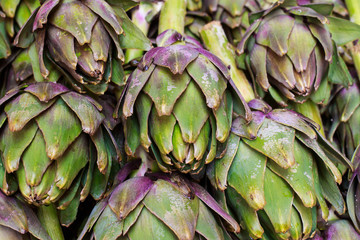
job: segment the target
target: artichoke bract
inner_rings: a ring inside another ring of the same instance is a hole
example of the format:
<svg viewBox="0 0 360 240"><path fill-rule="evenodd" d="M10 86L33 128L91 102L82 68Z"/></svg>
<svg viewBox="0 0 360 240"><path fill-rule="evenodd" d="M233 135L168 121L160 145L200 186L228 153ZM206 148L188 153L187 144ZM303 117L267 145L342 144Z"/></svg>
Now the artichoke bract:
<svg viewBox="0 0 360 240"><path fill-rule="evenodd" d="M215 56L204 49L190 43L181 43L182 35L172 30L168 30L157 37L157 44L163 46L152 49L144 55L137 68L129 77L119 113L124 119L125 137L125 149L128 155L135 155L136 150L140 144L147 150L151 148L161 169L166 172L177 170L186 173L197 173L201 171L205 164L209 163L215 158L218 142L225 142L229 134L232 120L233 108L247 118L248 107L239 93L233 95L228 87L229 74L226 66ZM236 95L236 99L232 97Z"/></svg>
<svg viewBox="0 0 360 240"><path fill-rule="evenodd" d="M233 232L240 232L240 227L232 217L221 208L219 204L215 201L205 189L196 183L191 182L180 175L169 175L161 173L154 173L143 176L136 176L125 180L135 162L131 162L122 169L117 176L119 184L109 195L109 197L99 202L94 208L78 239L83 239L88 231L98 240L105 239L116 239L123 238L136 240L149 239L174 239L189 240L202 238L218 240L225 239L226 234L230 240L230 238L223 225L227 226L227 230Z"/></svg>
<svg viewBox="0 0 360 240"><path fill-rule="evenodd" d="M15 198L7 196L0 192L0 202L1 206L0 211L0 238L3 239L17 240L34 238L42 240L52 240L48 234L41 224L35 213L24 203Z"/></svg>
<svg viewBox="0 0 360 240"><path fill-rule="evenodd" d="M336 18L326 16L331 13L323 7L322 11L316 12L323 4L312 4L304 5L296 4L292 5L289 1L280 1L265 11L254 13L250 18L251 24L244 35L244 37L238 45L238 54L246 52L247 60L247 66L259 88L267 92L281 105L286 106L288 100L300 103L304 102L310 98L317 103L324 103L330 95L330 87L331 83L337 83L346 86L350 85L352 81L345 64L343 60L339 57L333 37L327 25L331 22L333 26L337 24ZM344 20L340 24L345 24L348 22ZM319 92L317 95L313 96L315 92Z"/></svg>
<svg viewBox="0 0 360 240"><path fill-rule="evenodd" d="M68 73L77 81L74 84L88 91L98 94L103 94L106 90L110 81L116 85L122 86L124 83L124 75L122 67L124 56L121 46L121 35L125 33L122 27L123 20L107 2L103 0L80 1L76 0L63 1L57 0L49 0L44 2L38 10L34 12L15 38L15 44L20 47L27 48L35 40L36 49L39 55L38 60L42 77L47 78L50 72L45 63L47 59L51 59ZM137 44L141 48L146 45L144 50L149 50L151 47L150 41L146 39L146 44ZM129 21L124 10L120 9L118 12L127 18L123 21ZM142 34L140 30L133 32Z"/></svg>
<svg viewBox="0 0 360 240"><path fill-rule="evenodd" d="M208 171L208 175L214 186L220 190L226 191L228 201L244 224L252 237L260 238L264 232L264 225L270 225L275 232L283 237L295 239L302 237L307 238L314 230L317 224L312 220L316 213L316 203L320 205L322 218L327 220L329 212L326 200L342 215L345 211L345 203L338 187L342 180L342 175L337 165L344 165L352 170L352 164L323 137L318 131L316 123L293 111L285 109L273 109L265 103L255 99L248 103L253 112L253 121L247 124L240 117L233 120L232 130L227 145L220 158L213 162Z"/></svg>
<svg viewBox="0 0 360 240"><path fill-rule="evenodd" d="M0 118L0 142L1 162L0 167L1 189L7 194L12 194L18 187L25 200L32 204L38 205L56 203L59 209L65 209L70 205L78 204L90 194L96 199L100 199L107 189L109 182L109 176L114 165L118 162L119 154L117 145L108 128L103 124L104 116L101 112L102 106L90 97L81 95L57 83L35 83L23 89L19 88L8 92L0 101L3 111Z"/></svg>

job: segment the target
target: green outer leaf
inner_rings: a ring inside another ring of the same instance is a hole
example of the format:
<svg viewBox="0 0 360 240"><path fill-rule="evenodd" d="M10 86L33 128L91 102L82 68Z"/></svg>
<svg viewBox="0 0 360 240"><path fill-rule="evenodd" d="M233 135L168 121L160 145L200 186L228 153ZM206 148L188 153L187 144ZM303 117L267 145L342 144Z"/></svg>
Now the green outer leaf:
<svg viewBox="0 0 360 240"><path fill-rule="evenodd" d="M46 151L45 142L42 135L40 131L38 130L31 144L24 153L22 157L22 161L24 166L26 177L26 181L28 185L33 187L39 185L42 179L43 175L48 167L52 162L46 155Z"/></svg>
<svg viewBox="0 0 360 240"><path fill-rule="evenodd" d="M124 125L125 145L125 150L126 154L131 156L135 156L135 152L138 147L139 147L140 143L139 135L140 135L139 125L137 121L136 117L132 116L124 120Z"/></svg>
<svg viewBox="0 0 360 240"><path fill-rule="evenodd" d="M46 170L43 176L42 177L40 184L36 186L31 188L31 192L33 196L36 196L36 199L30 199L33 201L37 201L41 203L45 203L47 200L49 194L50 196L51 188L55 186L54 182L56 174L56 164L51 164Z"/></svg>
<svg viewBox="0 0 360 240"><path fill-rule="evenodd" d="M87 98L75 92L69 92L67 93L61 95L61 96L68 106L73 110L80 120L82 124L82 127L83 131L91 135L93 135L96 131L104 119L104 117L90 100L95 101L90 98Z"/></svg>
<svg viewBox="0 0 360 240"><path fill-rule="evenodd" d="M322 161L317 161L318 167L319 177L321 189L326 201L327 199L339 214L344 214L346 209L345 203L341 193L332 175L327 168L324 162Z"/></svg>
<svg viewBox="0 0 360 240"><path fill-rule="evenodd" d="M231 175L229 170L235 168L232 166L234 158L237 154L239 147L239 145L240 137L234 134L230 134L230 135L227 141L226 150L225 154L221 158L216 160L215 163L215 179L217 186L221 191L225 190L228 184L228 179L233 179ZM237 179L236 178L236 182L242 182ZM230 172L233 173L234 169ZM231 185L230 181L229 184Z"/></svg>
<svg viewBox="0 0 360 240"><path fill-rule="evenodd" d="M302 223L302 233L304 234L304 238L305 238L309 237L313 227L315 227L316 226L312 226L313 222L313 213L312 208L308 208L303 205L299 198L295 197L294 200L293 204L297 211L299 212Z"/></svg>
<svg viewBox="0 0 360 240"><path fill-rule="evenodd" d="M7 114L9 127L11 131L18 131L22 129L29 121L50 107L54 102L54 100L44 103L40 102L36 97L29 93L24 93L14 99L9 103L5 106L4 110Z"/></svg>
<svg viewBox="0 0 360 240"><path fill-rule="evenodd" d="M76 195L71 201L65 210L63 210L59 211L59 218L61 225L67 227L71 225L76 219L80 202L80 189L79 189L76 194Z"/></svg>
<svg viewBox="0 0 360 240"><path fill-rule="evenodd" d="M243 139L245 143L254 149L268 157L274 161L280 166L285 169L290 167L295 164L294 152L294 148L295 130L286 126L280 124L266 118L265 118L262 125L259 130L257 136L256 140L251 140Z"/></svg>
<svg viewBox="0 0 360 240"><path fill-rule="evenodd" d="M206 238L208 240L222 240L223 238L223 234L224 234L221 228L217 222L216 221L212 213L202 201L199 201L199 215L196 227L196 232L200 234Z"/></svg>
<svg viewBox="0 0 360 240"><path fill-rule="evenodd" d="M131 227L135 224L141 212L144 207L145 206L141 203L139 204L138 204L134 210L130 212L128 216L124 219L123 234L123 235L127 234L127 233Z"/></svg>
<svg viewBox="0 0 360 240"><path fill-rule="evenodd" d="M46 153L50 159L56 159L63 155L67 149L80 134L82 130L80 122L77 117L74 113L65 103L62 99L58 99L52 106L51 108L39 117L36 120L39 127L44 136L44 139L46 143Z"/></svg>
<svg viewBox="0 0 360 240"><path fill-rule="evenodd" d="M108 166L110 156L108 156L107 145L106 145L103 132L102 127L99 127L95 134L91 136L91 138L96 148L97 154L97 164L98 168L101 173L105 174L106 171Z"/></svg>
<svg viewBox="0 0 360 240"><path fill-rule="evenodd" d="M140 93L135 103L137 116L139 120L140 124L140 141L142 145L145 149L149 148L151 144L151 141L149 135L149 116L152 106L152 102L150 98L145 94L144 93Z"/></svg>
<svg viewBox="0 0 360 240"><path fill-rule="evenodd" d="M344 19L328 16L329 23L327 26L332 35L332 39L339 45L344 45L349 42L353 41L360 38L360 25L354 23Z"/></svg>
<svg viewBox="0 0 360 240"><path fill-rule="evenodd" d="M334 49L332 57L332 61L329 65L328 76L329 80L331 83L340 84L346 87L352 85L354 81L342 57L340 57L335 43L333 45Z"/></svg>
<svg viewBox="0 0 360 240"><path fill-rule="evenodd" d="M313 172L312 168L314 159L311 154L302 144L295 140L294 147L294 151L296 164L288 169L284 169L280 167L276 164L271 161L268 162L268 167L274 172L281 177L291 186L295 193L299 196L303 203L307 207L312 207L316 205L316 196L314 186Z"/></svg>
<svg viewBox="0 0 360 240"><path fill-rule="evenodd" d="M158 66L154 70L148 81L144 87L143 90L153 101L159 116L169 116L173 110L174 106L176 102L186 89L190 81L190 77L187 73L179 74L172 74L170 69L163 67ZM140 97L141 92L138 96Z"/></svg>
<svg viewBox="0 0 360 240"><path fill-rule="evenodd" d="M227 80L217 68L203 55L199 55L198 57L187 66L187 71L192 78L197 84L205 96L207 106L215 110L219 107L225 90L227 86Z"/></svg>
<svg viewBox="0 0 360 240"><path fill-rule="evenodd" d="M214 110L213 111L216 121L216 136L217 140L221 142L225 142L228 137L230 133L231 125L231 119L232 121L231 115L229 118L229 112L232 112L232 105L231 107L232 102L229 102L229 106L228 104L228 100L231 101L231 98L227 99L227 94L225 94L222 100L218 109Z"/></svg>
<svg viewBox="0 0 360 240"><path fill-rule="evenodd" d="M169 228L159 219L151 213L148 209L144 207L141 212L135 224L129 229L128 235L130 239L137 239L156 240L161 239L172 240L176 240L178 239L174 232Z"/></svg>
<svg viewBox="0 0 360 240"><path fill-rule="evenodd" d="M299 214L295 208L293 207L292 206L291 215L291 227L289 230L291 238L292 239L301 239L302 235L302 223Z"/></svg>
<svg viewBox="0 0 360 240"><path fill-rule="evenodd" d="M199 200L197 197L193 199L188 198L178 189L172 184L163 180L157 180L157 181L152 188L143 201L144 204L149 211L155 215L166 224L170 228L171 228L179 239L193 239L195 232L196 224L198 216L199 210Z"/></svg>
<svg viewBox="0 0 360 240"><path fill-rule="evenodd" d="M0 148L2 153L3 163L6 170L10 173L18 169L21 157L26 148L30 145L35 135L37 130L37 125L32 122L24 127L22 131L16 132L11 132L7 124L3 129L0 139Z"/></svg>
<svg viewBox="0 0 360 240"><path fill-rule="evenodd" d="M62 189L68 189L73 181L79 173L86 165L89 160L88 146L89 142L85 134L81 134L69 148L67 152L58 159L56 160L57 164L56 179L55 178L56 186Z"/></svg>
<svg viewBox="0 0 360 240"><path fill-rule="evenodd" d="M175 123L176 125L176 120L174 116L173 115L167 116L158 116L157 112L155 108L152 108L152 110L150 114L150 133L160 152L165 155L169 153L173 150L172 139Z"/></svg>
<svg viewBox="0 0 360 240"><path fill-rule="evenodd" d="M86 233L93 227L96 222L107 205L107 199L105 199L97 203L90 214L90 215L82 231L79 235L79 238L77 239L83 239Z"/></svg>
<svg viewBox="0 0 360 240"><path fill-rule="evenodd" d="M108 206L107 206L102 212L100 216L97 220L93 230L95 238L95 239L99 240L112 239L116 240L118 237L122 235L123 225L123 221L119 221L116 216Z"/></svg>
<svg viewBox="0 0 360 240"><path fill-rule="evenodd" d="M266 204L264 209L270 220L274 228L277 233L284 233L290 229L291 225L291 212L294 195L291 189L283 180L270 170L266 167L265 176L265 184L264 184Z"/></svg>
<svg viewBox="0 0 360 240"><path fill-rule="evenodd" d="M239 219L243 220L245 225L246 229L253 238L261 238L264 232L264 230L261 225L258 218L257 212L247 204L247 203L233 188L229 187L226 191L227 196L230 203L233 207L233 209L237 215Z"/></svg>
<svg viewBox="0 0 360 240"><path fill-rule="evenodd" d="M138 27L130 20L125 11L121 8L114 8L115 11L117 15L122 21L122 27L124 31L125 34L120 36L120 43L122 48L129 49L138 49L148 51L152 48L152 44L150 41Z"/></svg>
<svg viewBox="0 0 360 240"><path fill-rule="evenodd" d="M173 149L172 154L176 160L182 163L183 163L188 153L188 144L185 143L182 138L182 134L179 125L176 123L174 127L174 130L172 139Z"/></svg>
<svg viewBox="0 0 360 240"><path fill-rule="evenodd" d="M175 105L173 112L180 126L183 138L184 141L188 143L194 143L198 137L202 128L209 116L208 109L201 91L195 83L191 81L185 91Z"/></svg>
<svg viewBox="0 0 360 240"><path fill-rule="evenodd" d="M229 185L235 189L246 201L249 206L255 210L263 209L266 203L264 189L264 178L267 160L265 156L251 148L242 141L240 141L239 147L236 154L229 171L228 179Z"/></svg>

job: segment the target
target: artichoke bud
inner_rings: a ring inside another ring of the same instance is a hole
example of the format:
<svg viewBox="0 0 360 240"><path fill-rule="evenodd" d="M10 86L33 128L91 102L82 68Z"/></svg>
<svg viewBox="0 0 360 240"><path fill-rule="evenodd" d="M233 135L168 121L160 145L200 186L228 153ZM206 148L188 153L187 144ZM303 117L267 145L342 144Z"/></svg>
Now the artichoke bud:
<svg viewBox="0 0 360 240"><path fill-rule="evenodd" d="M154 48L145 54L135 71L129 77L124 96L119 105L121 110L117 113L124 119L125 133L125 150L128 155L134 155L139 145L147 150L152 151L161 169L166 172L178 170L184 173L198 173L203 169L204 165L211 162L215 157L217 144L226 140L230 132L232 117L233 105L236 104L242 116L248 120L248 108L241 95L236 93L229 83L230 79L227 67L217 57L200 47L198 43L193 39L183 41L183 35L169 29L158 36L157 43L160 47Z"/></svg>
<svg viewBox="0 0 360 240"><path fill-rule="evenodd" d="M240 219L244 221L245 225L251 236L258 238L262 237L266 225L270 225L276 234L295 235L299 234L305 238L311 234L316 223L312 222L314 211L316 212L316 204L320 205L322 218L326 220L330 212L325 199L334 207L339 214L343 214L345 210L345 203L338 187L342 180L342 175L337 165L352 169L352 163L336 149L318 132L319 127L316 123L300 114L286 109L273 109L268 105L260 100L254 99L248 103L253 112L253 120L248 124L241 118L234 119L224 155L212 163L208 171L208 175L215 188L226 192L230 204ZM298 231L299 223L302 227L300 233Z"/></svg>
<svg viewBox="0 0 360 240"><path fill-rule="evenodd" d="M90 232L98 239L117 239L120 237L126 237L132 239L184 239L188 240L195 239L202 236L208 239L224 239L227 231L223 226L223 222L229 226L228 231L232 232L240 232L240 227L232 217L222 209L218 203L214 200L206 190L199 185L189 181L181 175L174 176L162 173L149 173L144 176L137 176L129 178L124 174L130 169L126 169L133 163L128 163L118 174L124 181L114 188L107 198L99 202L95 207L89 217L87 222L84 227L78 239L84 239L86 233ZM176 182L180 182L193 193L194 198L188 198Z"/></svg>
<svg viewBox="0 0 360 240"><path fill-rule="evenodd" d="M326 75L329 67L333 60L333 56L337 51L333 44L333 40L327 26L329 20L323 15L317 12L309 5L301 5L289 6L286 3L282 4L275 4L265 11L250 16L250 23L251 23L238 46L238 54L245 53L249 61L248 68L253 73L254 79L259 86L265 91L269 93L279 104L286 105L278 95L283 95L286 99L300 103L306 101L310 96L314 92L319 88L322 81L327 81Z"/></svg>
<svg viewBox="0 0 360 240"><path fill-rule="evenodd" d="M110 81L114 86L121 87L126 84L122 64L124 61L124 55L121 42L126 47L134 47L127 43L134 39L138 40L135 45L144 50L149 50L151 47L149 40L145 38L140 30L133 26L123 9L116 6L112 6L104 0L96 1L80 1L76 0L64 1L56 1L48 0L42 4L38 10L34 12L17 35L14 42L18 47L27 48L34 42L38 55L36 59L42 77L48 80L51 70L47 61L52 61L79 92L89 91L98 95L102 95L107 91ZM124 21L131 25L132 32L129 39L125 40L124 32L122 25Z"/></svg>
<svg viewBox="0 0 360 240"><path fill-rule="evenodd" d="M56 203L60 209L65 209L73 201L84 200L90 194L96 199L101 198L111 183L109 176L112 169L116 169L120 157L118 147L108 127L112 125L104 117L102 105L89 97L71 91L59 83L33 83L26 87L18 88L10 91L0 100L3 110L0 133L0 150L3 162L0 166L2 189L6 194L11 194L18 184L21 193L27 202L37 205ZM96 186L92 183L96 182Z"/></svg>

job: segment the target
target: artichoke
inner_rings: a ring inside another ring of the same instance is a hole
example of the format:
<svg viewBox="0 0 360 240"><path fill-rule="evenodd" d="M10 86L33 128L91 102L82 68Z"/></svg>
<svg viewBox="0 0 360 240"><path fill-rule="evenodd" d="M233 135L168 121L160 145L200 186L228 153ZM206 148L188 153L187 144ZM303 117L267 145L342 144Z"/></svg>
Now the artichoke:
<svg viewBox="0 0 360 240"><path fill-rule="evenodd" d="M71 205L76 214L78 202L85 200L89 193L96 199L100 199L111 182L109 178L110 172L118 169L119 151L116 143L108 128L103 124L104 118L101 105L89 97L78 94L57 83L35 83L23 89L19 88L8 92L0 101L3 111L0 118L0 151L2 160L0 166L1 189L7 194L13 194L19 188L22 195L27 202L37 205L56 203L59 209L63 210ZM63 219L63 224L67 225L66 221L72 221Z"/></svg>
<svg viewBox="0 0 360 240"><path fill-rule="evenodd" d="M325 8L326 4L313 4L303 5L293 4L288 1L279 1L270 8L262 12L253 14L250 18L251 24L245 33L244 37L238 45L238 54L246 53L246 60L248 68L258 86L258 91L261 96L261 89L270 93L273 99L280 104L286 107L288 99L301 104L310 98L317 103L323 103L327 101L330 95L331 83L336 83L348 86L353 82L343 60L339 57L334 40L341 44L347 43L344 39L339 40L334 30L339 28L340 24L344 26L353 23L327 16L332 8Z"/></svg>
<svg viewBox="0 0 360 240"><path fill-rule="evenodd" d="M108 83L110 82L121 87L124 83L124 75L122 67L124 56L121 46L121 35L125 33L121 25L124 22L131 27L134 27L122 8L115 10L105 0L93 0L83 1L73 0L69 1L47 0L41 6L38 10L33 13L16 37L15 44L20 47L27 48L35 39L35 44L38 55L38 60L41 74L44 78L48 78L50 71L46 66L46 61L53 61L60 66L76 80L73 84L84 90L92 92L96 94L104 94L108 87ZM151 47L149 40L144 37L140 30L132 29L132 34L142 34L142 38L147 40L142 43L136 42L140 48L148 51Z"/></svg>
<svg viewBox="0 0 360 240"><path fill-rule="evenodd" d="M7 196L0 192L0 202L1 206L0 211L0 239L18 240L34 238L42 240L49 240L51 239L47 232L42 226L39 220L33 211L24 203L15 198Z"/></svg>
<svg viewBox="0 0 360 240"><path fill-rule="evenodd" d="M203 169L204 165L211 162L215 157L218 143L224 142L229 135L234 105L235 111L246 116L247 106L240 95L232 94L228 87L229 76L228 69L218 58L207 51L195 45L188 43L184 44L177 42L183 38L180 34L169 29L157 37L157 43L162 46L153 49L146 53L135 70L129 78L123 98L121 102L122 106L120 113L124 119L125 137L125 150L128 155L135 156L136 150L140 144L147 150L151 147L161 169L166 172L178 170L184 173L198 173Z"/></svg>
<svg viewBox="0 0 360 240"><path fill-rule="evenodd" d="M279 236L296 239L309 237L317 225L312 220L316 215L316 204L321 205L321 218L328 220L329 210L325 199L342 215L345 211L345 203L337 186L342 180L342 174L336 165L343 165L352 169L352 164L323 137L318 131L316 123L293 111L284 109L276 109L272 110L270 106L263 102L255 99L249 102L249 107L253 109L253 121L248 124L241 117L233 120L232 131L226 146L217 160L209 167L208 174L214 186L220 190L225 190L229 204L244 223L251 236L255 238L261 238L267 225L271 227Z"/></svg>
<svg viewBox="0 0 360 240"><path fill-rule="evenodd" d="M116 239L123 238L136 240L149 239L180 239L184 240L201 239L223 239L228 233L224 230L222 219L230 231L235 232L240 232L240 227L233 218L222 209L219 205L206 191L206 190L196 183L190 182L185 178L177 174L170 175L155 173L149 173L144 176L136 176L124 181L136 164L135 160L124 167L117 176L119 184L109 195L109 197L101 201L95 206L86 223L78 239L82 239L88 231L98 240L105 239Z"/></svg>

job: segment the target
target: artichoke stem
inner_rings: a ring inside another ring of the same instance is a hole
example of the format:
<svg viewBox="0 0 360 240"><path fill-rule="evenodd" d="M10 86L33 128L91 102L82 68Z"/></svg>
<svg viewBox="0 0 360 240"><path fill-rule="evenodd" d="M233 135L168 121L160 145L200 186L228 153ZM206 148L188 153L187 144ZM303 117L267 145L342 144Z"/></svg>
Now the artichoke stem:
<svg viewBox="0 0 360 240"><path fill-rule="evenodd" d="M358 0L345 0L348 10L350 16L350 20L355 23L360 25L360 1ZM351 52L353 59L354 64L359 78L360 78L360 44L359 40L355 43L353 43L353 45L351 49Z"/></svg>
<svg viewBox="0 0 360 240"><path fill-rule="evenodd" d="M294 109L296 112L301 113L301 114L317 123L320 127L320 131L319 131L324 137L325 135L325 134L320 111L318 107L315 103L310 100L307 101L303 103L292 103L290 107Z"/></svg>
<svg viewBox="0 0 360 240"><path fill-rule="evenodd" d="M38 210L37 214L40 221L43 226L46 230L50 237L54 240L63 240L65 239L62 231L60 223L58 218L57 211L53 204L48 206L43 205L38 208Z"/></svg>
<svg viewBox="0 0 360 240"><path fill-rule="evenodd" d="M146 5L152 4L145 2L141 2L139 7L135 10L133 11L132 16L132 22L143 32L145 36L148 34L149 28L150 25L146 19L147 13L149 9ZM125 53L125 63L129 63L131 60L142 57L143 55L143 50L135 49L128 49Z"/></svg>
<svg viewBox="0 0 360 240"><path fill-rule="evenodd" d="M222 27L220 22L214 21L207 24L200 30L200 34L206 48L211 52L218 57L224 62L226 66L230 66L230 74L231 78L242 95L247 102L248 102L255 98L255 95L251 85L243 71L236 66L235 57L235 52L233 46L229 42Z"/></svg>
<svg viewBox="0 0 360 240"><path fill-rule="evenodd" d="M184 34L186 9L186 0L166 0L164 4L160 14L159 25L159 34L166 30L173 29L183 35Z"/></svg>

